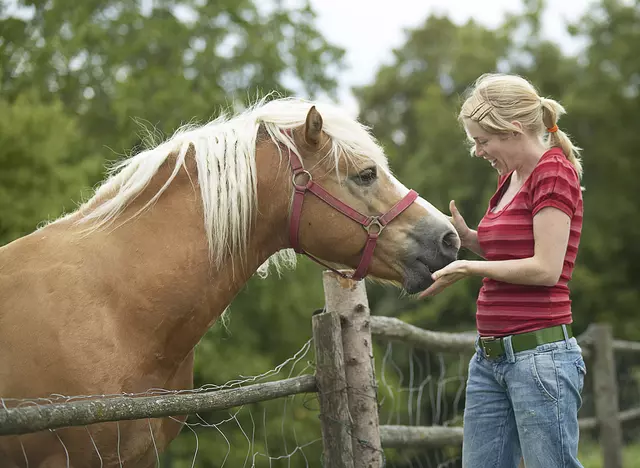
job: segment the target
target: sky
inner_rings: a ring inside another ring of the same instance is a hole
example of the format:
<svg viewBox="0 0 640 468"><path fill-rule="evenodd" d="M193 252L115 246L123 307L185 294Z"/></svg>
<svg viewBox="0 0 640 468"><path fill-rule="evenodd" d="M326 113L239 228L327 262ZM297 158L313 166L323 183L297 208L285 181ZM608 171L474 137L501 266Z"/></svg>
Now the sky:
<svg viewBox="0 0 640 468"><path fill-rule="evenodd" d="M357 114L357 103L349 87L373 82L379 65L390 62L393 49L401 46L405 41L404 29L419 27L430 14L445 14L459 25L472 18L489 27L496 27L500 25L506 13L522 11L522 2L518 0L331 0L309 0L317 15L317 26L327 40L345 49L347 68L340 74L338 95L339 103L353 113ZM568 52L574 52L580 47L566 35L565 23L581 17L590 6L591 0L565 0L561 2L547 2L548 6L543 15L543 34L557 42Z"/></svg>

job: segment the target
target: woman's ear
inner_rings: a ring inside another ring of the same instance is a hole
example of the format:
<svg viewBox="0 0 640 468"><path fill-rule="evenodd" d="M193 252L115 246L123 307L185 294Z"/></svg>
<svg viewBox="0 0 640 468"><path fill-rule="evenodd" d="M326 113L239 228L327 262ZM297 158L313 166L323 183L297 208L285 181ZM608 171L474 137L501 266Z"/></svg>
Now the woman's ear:
<svg viewBox="0 0 640 468"><path fill-rule="evenodd" d="M523 128L522 124L518 121L513 121L510 123L518 129L518 131L517 133L523 133ZM517 132L513 132L515 133Z"/></svg>

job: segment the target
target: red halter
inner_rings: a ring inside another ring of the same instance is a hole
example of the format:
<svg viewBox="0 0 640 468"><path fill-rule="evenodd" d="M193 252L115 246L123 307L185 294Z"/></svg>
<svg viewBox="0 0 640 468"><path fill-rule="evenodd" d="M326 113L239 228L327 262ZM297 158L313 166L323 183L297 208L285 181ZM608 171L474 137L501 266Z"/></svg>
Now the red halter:
<svg viewBox="0 0 640 468"><path fill-rule="evenodd" d="M408 208L418 198L418 193L412 190L386 213L379 216L365 216L336 198L319 185L313 181L312 176L304 167L299 157L289 149L289 161L293 172L292 181L294 188L293 202L291 207L289 232L290 242L295 252L305 255L321 265L331 270L342 277L355 280L361 280L366 276L378 238L386 225ZM302 249L299 242L299 228L305 194L308 190L327 204L353 220L363 226L368 236L359 265L351 276L345 274L328 265ZM296 179L301 175L306 176L306 182L299 184Z"/></svg>

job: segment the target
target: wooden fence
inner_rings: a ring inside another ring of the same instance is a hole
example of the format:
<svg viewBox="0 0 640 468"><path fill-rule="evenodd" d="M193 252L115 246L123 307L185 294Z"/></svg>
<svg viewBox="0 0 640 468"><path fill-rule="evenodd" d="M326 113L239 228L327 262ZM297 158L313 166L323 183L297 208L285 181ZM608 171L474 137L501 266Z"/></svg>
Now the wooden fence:
<svg viewBox="0 0 640 468"><path fill-rule="evenodd" d="M42 405L0 410L0 436L28 433L70 426L83 426L102 422L184 415L205 411L219 410L302 393L317 393L320 404L320 416L325 466L342 468L383 467L383 448L424 447L431 448L462 444L462 427L380 425L372 339L401 342L436 352L474 353L475 333L448 333L423 330L394 318L371 316L364 283L346 280L330 272L325 272L323 278L325 293L325 309L313 315L312 323L316 360L315 374L238 388L199 393L160 395L145 397L119 397ZM640 343L614 340L609 325L596 323L578 338L593 374L593 392L595 396L595 418L579 419L580 429L598 429L603 455L603 467L622 468L622 422L640 419L640 408L619 412L614 353L640 353Z"/></svg>

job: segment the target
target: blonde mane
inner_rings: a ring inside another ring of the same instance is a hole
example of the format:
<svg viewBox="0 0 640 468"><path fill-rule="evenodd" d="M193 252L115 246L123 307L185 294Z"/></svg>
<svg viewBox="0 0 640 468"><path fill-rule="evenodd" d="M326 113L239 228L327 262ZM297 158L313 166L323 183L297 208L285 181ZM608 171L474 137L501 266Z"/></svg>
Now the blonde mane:
<svg viewBox="0 0 640 468"><path fill-rule="evenodd" d="M331 144L325 157L332 158L337 172L340 159L344 158L349 162L368 159L388 170L387 160L382 149L367 128L338 107L325 103L318 103L296 98L282 98L268 101L264 98L232 118L224 114L202 126L185 125L165 141L114 165L109 172L109 177L101 183L91 198L79 208L78 212L83 214L76 222L89 224L89 230L100 229L114 222L131 201L139 195L172 153L178 155L172 173L160 190L136 215L151 206L171 183L185 163L185 159L190 146L194 148L201 196L204 210L204 224L211 260L215 264L220 264L225 254L244 253L257 201L255 151L258 128L262 124L272 141L283 145L299 155L294 142L285 131L303 125L310 107L314 104L323 118L323 130L330 138ZM295 266L296 255L290 248L275 254L261 266L257 273L265 277L271 264L280 270L281 265Z"/></svg>

